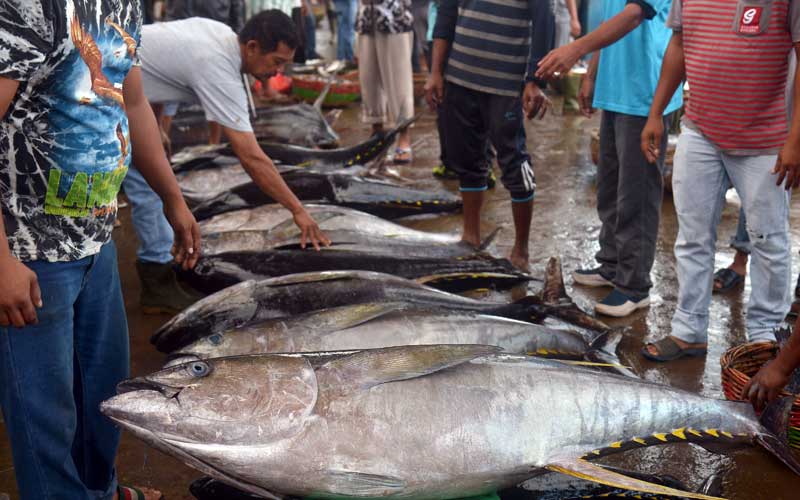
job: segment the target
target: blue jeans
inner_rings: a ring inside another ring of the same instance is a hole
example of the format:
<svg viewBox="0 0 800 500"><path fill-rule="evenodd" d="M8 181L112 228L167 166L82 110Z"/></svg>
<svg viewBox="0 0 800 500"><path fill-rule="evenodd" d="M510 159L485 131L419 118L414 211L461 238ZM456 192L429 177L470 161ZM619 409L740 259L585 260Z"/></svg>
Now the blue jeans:
<svg viewBox="0 0 800 500"><path fill-rule="evenodd" d="M358 0L334 0L334 6L337 13L337 60L354 61L355 26L356 18L358 10Z"/></svg>
<svg viewBox="0 0 800 500"><path fill-rule="evenodd" d="M171 249L174 241L174 233L164 214L162 201L147 183L139 171L131 166L123 183L123 187L132 207L132 221L140 243L137 253L138 260L143 262L164 264L172 261Z"/></svg>
<svg viewBox="0 0 800 500"><path fill-rule="evenodd" d="M751 273L751 294L747 309L746 327L748 340L752 342L774 340L774 330L782 321L789 309L791 301L791 253L789 235L789 194L782 186L775 186L775 176L771 174L777 155L737 156L725 154L699 133L686 128L681 135L674 159L673 196L678 217L679 229L675 247L679 285L678 303L672 322L672 335L689 343L707 343L708 315L712 287L716 232L728 187L733 185L742 201L742 206L747 218L746 228L752 246Z"/></svg>
<svg viewBox="0 0 800 500"><path fill-rule="evenodd" d="M318 57L316 50L316 19L310 8L305 20L304 26L306 39L305 54L307 59L314 59Z"/></svg>
<svg viewBox="0 0 800 500"><path fill-rule="evenodd" d="M32 262L25 264L36 273L42 293L43 308L38 311L38 324L20 329L0 327L0 401L11 446L17 481L22 499L70 500L111 499L116 489L115 459L120 433L114 424L99 413L99 403L116 394L116 384L129 376L129 351L127 323L118 272L116 250L113 242L103 246L99 254L73 262Z"/></svg>
<svg viewBox="0 0 800 500"><path fill-rule="evenodd" d="M731 248L749 255L752 249L749 236L747 232L746 222L746 218L743 207L742 209L740 209L736 233L731 239Z"/></svg>

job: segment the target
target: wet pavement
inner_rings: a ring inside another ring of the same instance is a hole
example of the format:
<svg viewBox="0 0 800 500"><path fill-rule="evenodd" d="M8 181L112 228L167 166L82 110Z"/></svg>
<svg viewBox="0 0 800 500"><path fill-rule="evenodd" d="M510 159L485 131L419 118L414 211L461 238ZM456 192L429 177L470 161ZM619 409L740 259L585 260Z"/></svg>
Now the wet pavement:
<svg viewBox="0 0 800 500"><path fill-rule="evenodd" d="M600 224L595 211L595 170L590 158L590 133L600 120L556 114L529 126L528 145L534 159L538 187L530 246L532 273L540 277L549 256L561 256L566 276L577 267L592 266ZM714 397L722 397L719 358L726 349L744 340L744 315L750 285L727 296L714 296L711 307L710 351L706 359L685 360L663 365L646 362L638 354L643 342L659 338L668 333L677 293L675 262L672 250L677 231L676 218L671 198L667 196L664 202L657 257L652 276L654 284L651 307L625 320L609 321L613 326L628 327L620 350L622 359L645 378ZM622 457L611 457L604 462L652 473L671 474L695 487L711 473L720 472L725 476L724 497L737 500L800 498L800 480L764 451L753 449L741 450L723 456L713 455L691 445L670 445L631 452ZM169 317L142 315L138 303L139 283L134 269L136 238L130 220L130 208L120 210L123 225L113 233L119 248L122 282L129 319L132 351L132 375L140 375L157 370L165 359L148 343L149 335ZM187 485L201 474L154 450L128 435L124 435L118 462L119 473L123 483L160 488L168 500L191 499ZM422 116L413 131L414 165L399 169L400 173L426 187L456 190L456 181L435 181L430 173L438 158L438 143L433 116L429 113ZM503 227L496 244L497 253L507 254L513 241L510 201L506 191L499 187L488 194L483 223L486 234L496 227ZM738 206L730 202L725 209L719 230L717 267L728 265L734 252L726 245L736 226ZM344 112L336 127L344 144L352 144L367 137L370 131L358 122L358 107L354 106ZM0 491L17 498L9 447L3 429L0 433ZM441 231L459 231L461 218L457 215L428 217L404 222L418 229ZM605 292L571 286L567 277L568 290L578 304L588 310ZM800 200L792 204L793 240L796 248L800 242ZM525 294L525 290L514 290L513 295ZM795 273L800 263L795 256Z"/></svg>

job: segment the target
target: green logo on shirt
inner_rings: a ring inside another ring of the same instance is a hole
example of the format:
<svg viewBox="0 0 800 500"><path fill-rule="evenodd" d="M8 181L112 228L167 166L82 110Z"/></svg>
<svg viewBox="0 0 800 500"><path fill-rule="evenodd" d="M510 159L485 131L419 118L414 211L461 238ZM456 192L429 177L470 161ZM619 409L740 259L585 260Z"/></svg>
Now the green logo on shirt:
<svg viewBox="0 0 800 500"><path fill-rule="evenodd" d="M62 175L62 171L54 168L50 170L44 210L46 214L78 218L88 216L93 212L95 216L104 215L106 208L115 201L121 185L127 173L128 167L120 167L110 172L89 175L81 171L75 175L67 193L62 199L59 195Z"/></svg>

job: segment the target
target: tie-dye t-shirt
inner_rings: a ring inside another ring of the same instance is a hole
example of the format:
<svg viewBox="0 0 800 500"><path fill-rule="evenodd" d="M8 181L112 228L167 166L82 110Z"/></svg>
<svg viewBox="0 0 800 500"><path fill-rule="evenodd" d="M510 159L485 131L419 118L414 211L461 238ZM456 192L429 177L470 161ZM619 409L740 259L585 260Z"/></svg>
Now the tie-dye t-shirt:
<svg viewBox="0 0 800 500"><path fill-rule="evenodd" d="M133 65L137 65L141 23L140 1L136 0L1 0L0 5L0 77L20 81L19 89L6 115L0 122L0 206L11 252L21 260L72 261L96 254L110 238L117 211L116 197L129 165L131 156L130 137L122 90L124 80Z"/></svg>

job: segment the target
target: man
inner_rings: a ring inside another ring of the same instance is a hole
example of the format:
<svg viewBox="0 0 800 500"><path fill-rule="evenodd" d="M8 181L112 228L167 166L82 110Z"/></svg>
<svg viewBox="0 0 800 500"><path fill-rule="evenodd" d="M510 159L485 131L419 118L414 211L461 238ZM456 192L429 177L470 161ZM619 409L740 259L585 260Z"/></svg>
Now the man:
<svg viewBox="0 0 800 500"><path fill-rule="evenodd" d="M227 25L208 19L194 18L145 26L142 31L141 59L145 94L152 103L199 101L205 110L207 119L220 124L244 168L263 191L292 212L295 222L302 231L301 241L304 247L308 240L318 249L320 244L326 245L330 242L283 180L272 162L260 148L250 122L248 99L243 73L264 81L292 59L297 44L294 25L286 15L276 10L259 12L249 20L238 37ZM158 199L133 168L123 186L132 204L134 225L140 238L137 267L142 283L141 306L146 313L176 313L189 305L196 299L179 286L169 263L170 228L164 219Z"/></svg>
<svg viewBox="0 0 800 500"><path fill-rule="evenodd" d="M752 289L747 311L747 338L752 342L774 340L774 330L782 321L790 305L791 256L788 227L789 190L800 185L800 123L795 119L789 131L784 93L789 69L788 57L793 47L797 58L800 39L800 1L778 0L763 3L721 2L710 0L674 0L668 23L675 30L664 59L661 76L641 142L642 151L652 160L659 155L664 128L658 119L670 96L685 78L692 89L674 162L673 195L680 227L675 247L679 285L678 304L672 320L672 334L642 349L643 356L655 361L669 361L685 356L704 355L707 350L708 310L710 301L717 227L726 189L731 185L737 190L745 213L752 251L751 274ZM800 73L795 70L793 116L797 116Z"/></svg>
<svg viewBox="0 0 800 500"><path fill-rule="evenodd" d="M8 0L0 3L0 159L0 367L0 401L11 446L21 498L88 500L132 495L130 489L118 488L114 463L120 435L115 425L99 413L99 403L116 394L116 384L130 375L127 326L111 230L117 213L117 192L133 155L143 175L163 199L166 215L175 230L175 259L187 269L196 263L200 246L198 226L185 204L161 145L155 117L143 93L137 51L142 14L138 2L83 0L69 2ZM160 494L151 491L145 498L155 500Z"/></svg>
<svg viewBox="0 0 800 500"><path fill-rule="evenodd" d="M639 144L657 82L657 76L671 32L664 24L670 5L670 0L609 0L604 3L604 22L588 35L550 53L541 61L537 76L544 78L567 74L578 60L585 55L594 52L588 71L583 80L579 97L581 108L586 116L591 116L593 106L603 109L600 138L600 158L597 175L598 212L602 225L599 237L600 249L596 255L599 268L575 270L572 277L576 283L587 286L614 288L595 308L598 313L622 318L649 305L650 275L655 256L663 189L663 154L649 162L640 149ZM670 98L661 117L662 124L668 124L666 115L682 107L682 96L674 93ZM660 145L663 153L666 143L666 135Z"/></svg>
<svg viewBox="0 0 800 500"><path fill-rule="evenodd" d="M531 50L548 30L542 28L551 17L548 0L512 0L504 3L502 10L489 0L441 0L439 7L434 34L431 74L426 85L426 97L432 109L440 106L449 168L458 173L464 209L463 241L477 247L481 244L480 217L490 168L486 160L486 140L490 140L496 151L504 185L511 192L513 217L515 226L515 242L509 258L516 267L527 271L529 264L528 250L535 186L535 179L530 157L526 151L523 111L528 118L543 118L550 104L542 90L544 83L532 77L541 53Z"/></svg>
<svg viewBox="0 0 800 500"><path fill-rule="evenodd" d="M749 399L756 409L760 411L770 402L778 398L789 382L794 371L800 367L800 316L793 326L793 333L789 340L778 352L776 359L763 366L744 388L742 392L743 397Z"/></svg>
<svg viewBox="0 0 800 500"><path fill-rule="evenodd" d="M243 28L245 19L245 5L243 0L218 0L208 1L186 0L168 0L166 8L166 21L186 19L193 17L202 17L215 20L226 24L237 33ZM178 110L179 103L171 103L164 106L161 115L161 121L162 129L168 134L171 127L171 123ZM209 144L219 144L222 139L222 131L219 124L214 122L209 122Z"/></svg>

